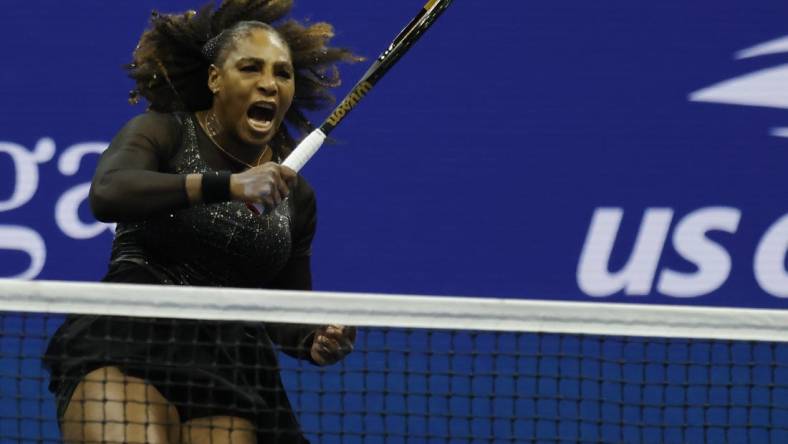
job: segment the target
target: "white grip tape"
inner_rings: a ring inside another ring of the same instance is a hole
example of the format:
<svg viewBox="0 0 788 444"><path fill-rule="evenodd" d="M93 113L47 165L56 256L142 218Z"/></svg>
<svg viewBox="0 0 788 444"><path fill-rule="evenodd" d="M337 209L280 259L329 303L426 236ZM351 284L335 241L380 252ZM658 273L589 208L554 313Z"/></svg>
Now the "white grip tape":
<svg viewBox="0 0 788 444"><path fill-rule="evenodd" d="M316 129L309 134L293 151L284 161L282 165L288 167L297 172L303 167L320 148L324 142L327 136L320 129Z"/></svg>

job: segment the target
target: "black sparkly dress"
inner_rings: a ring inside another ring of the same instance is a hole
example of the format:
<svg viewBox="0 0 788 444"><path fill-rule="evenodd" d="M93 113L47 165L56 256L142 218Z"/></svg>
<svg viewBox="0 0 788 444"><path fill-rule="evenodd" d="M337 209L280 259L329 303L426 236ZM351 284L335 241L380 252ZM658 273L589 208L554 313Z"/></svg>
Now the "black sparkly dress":
<svg viewBox="0 0 788 444"><path fill-rule="evenodd" d="M315 326L94 316L70 316L53 336L43 361L51 375L50 390L55 394L60 419L77 384L90 371L106 366L118 366L125 374L143 379L152 384L177 408L181 421L210 416L235 416L249 419L259 430L258 443L306 443L282 385L276 355L276 347L295 357L308 360ZM309 259L316 218L314 193L304 179L300 177L288 198L271 214L261 216L241 202L199 205L131 223L119 223L117 227L106 282L176 285L311 289ZM193 115L147 113L132 120L113 140L112 144L171 143L170 157L162 160L161 172L184 174L213 171L204 159L215 148L196 122Z"/></svg>

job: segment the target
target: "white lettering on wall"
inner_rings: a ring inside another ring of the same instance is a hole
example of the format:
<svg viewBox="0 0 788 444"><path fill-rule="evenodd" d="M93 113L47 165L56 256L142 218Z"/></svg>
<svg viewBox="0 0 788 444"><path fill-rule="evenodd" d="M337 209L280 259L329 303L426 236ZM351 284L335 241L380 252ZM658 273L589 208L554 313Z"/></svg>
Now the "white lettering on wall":
<svg viewBox="0 0 788 444"><path fill-rule="evenodd" d="M55 208L55 220L62 232L74 239L89 239L97 236L107 229L114 230L114 224L107 224L95 221L84 222L79 217L78 210L80 206L88 197L90 183L83 183L73 187L65 192L57 202ZM58 169L64 176L73 176L78 172L81 161L83 157L90 154L99 155L108 147L106 142L88 142L74 145L65 150L58 160Z"/></svg>
<svg viewBox="0 0 788 444"><path fill-rule="evenodd" d="M598 208L594 213L589 231L580 257L577 278L580 289L588 295L598 297L608 296L623 290L626 295L646 295L650 292L658 264L669 229L673 214L673 210L666 208L650 209L646 211L632 252L625 266L619 272L609 272L609 261L623 215L623 208Z"/></svg>
<svg viewBox="0 0 788 444"><path fill-rule="evenodd" d="M8 142L0 142L0 152L10 155L14 166L15 174L15 183L14 190L9 199L0 202L0 212L13 210L26 204L34 195L38 188L39 180L38 164L51 160L55 153L55 142L49 138L41 138L32 152L22 146Z"/></svg>
<svg viewBox="0 0 788 444"><path fill-rule="evenodd" d="M30 265L22 272L15 275L2 277L17 279L34 279L42 270L46 261L46 247L43 239L37 232L27 227L8 225L0 225L0 250L5 250L18 251L24 253L30 257Z"/></svg>
<svg viewBox="0 0 788 444"><path fill-rule="evenodd" d="M623 268L615 273L610 271L610 258L617 239L623 212L621 208L599 208L595 211L581 254L576 277L579 288L589 296L604 297L620 292L626 295L643 296L651 293L674 214L673 210L668 208L650 208L645 211L632 252ZM730 255L723 247L705 236L711 231L721 231L733 234L737 231L741 217L740 209L725 207L712 207L696 210L678 221L672 236L672 246L678 254L697 267L697 271L682 272L665 268L660 272L656 290L661 294L674 297L695 297L705 295L717 290L725 283L731 273L732 263ZM783 237L783 243L788 242L788 237Z"/></svg>
<svg viewBox="0 0 788 444"><path fill-rule="evenodd" d="M771 295L783 298L788 297L788 271L785 267L786 255L788 255L788 214L786 214L769 228L759 243L755 255L753 268L756 279L761 288Z"/></svg>
<svg viewBox="0 0 788 444"><path fill-rule="evenodd" d="M0 200L0 212L11 211L22 207L29 203L35 195L39 187L39 165L52 160L56 151L55 141L47 137L39 139L33 151L12 142L0 142L0 152L10 156L13 166L14 189L6 200ZM59 228L68 236L74 239L87 239L98 236L107 229L113 230L115 225L80 220L78 213L79 206L87 199L90 183L81 183L65 191L55 204L55 220ZM0 225L0 250L16 251L26 254L30 259L30 264L23 272L14 275L1 277L21 279L34 279L40 274L46 262L47 253L45 241L40 234L30 227L11 225ZM74 176L78 171L82 160L86 155L101 154L109 144L105 142L87 142L73 145L64 151L58 160L58 171L65 176ZM2 274L8 271L0 270Z"/></svg>
<svg viewBox="0 0 788 444"><path fill-rule="evenodd" d="M667 268L662 271L658 285L658 293L676 297L695 297L708 294L720 288L728 278L732 267L731 257L723 247L707 238L706 233L716 230L732 233L737 231L741 215L740 210L734 208L718 207L699 209L691 213L682 219L676 226L672 239L672 244L674 248L683 258L697 266L698 270L692 273L685 273L672 270Z"/></svg>
<svg viewBox="0 0 788 444"><path fill-rule="evenodd" d="M4 153L10 156L14 167L14 187L10 197L5 200L0 200L0 212L9 211L22 207L32 199L39 187L39 173L38 164L51 160L55 153L55 144L53 140L45 137L38 141L35 148L31 151L20 145L8 142L0 142L0 153ZM2 277L22 279L33 279L41 272L46 261L46 246L42 237L31 228L13 225L0 225L0 250L20 251L30 257L30 265L23 271L15 275Z"/></svg>

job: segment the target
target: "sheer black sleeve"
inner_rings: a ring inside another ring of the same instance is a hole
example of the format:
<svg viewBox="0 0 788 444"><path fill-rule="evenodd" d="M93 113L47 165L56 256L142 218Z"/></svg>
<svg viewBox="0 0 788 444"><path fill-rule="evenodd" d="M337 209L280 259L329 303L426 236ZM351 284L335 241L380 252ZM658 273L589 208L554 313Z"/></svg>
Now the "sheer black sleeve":
<svg viewBox="0 0 788 444"><path fill-rule="evenodd" d="M312 242L316 231L317 215L315 193L311 186L304 178L299 176L297 185L291 194L293 201L294 221L292 231L292 248L290 258L287 264L274 281L270 287L279 289L312 290L311 267Z"/></svg>
<svg viewBox="0 0 788 444"><path fill-rule="evenodd" d="M121 222L142 220L150 216L186 207L188 202L185 190L185 179L183 175L167 173L163 171L163 167L178 147L181 137L181 126L175 115L152 112L148 112L131 119L113 139L109 147L102 155L92 182L90 194L90 203L96 219L106 222Z"/></svg>
<svg viewBox="0 0 788 444"><path fill-rule="evenodd" d="M314 191L304 178L299 177L298 185L291 195L293 201L295 217L292 234L293 242L291 256L287 264L272 284L271 288L295 290L312 290L311 267L311 246L316 227L316 204ZM315 330L320 326L304 324L273 324L268 324L267 329L272 340L280 346L281 350L291 356L302 359L311 360L310 352Z"/></svg>

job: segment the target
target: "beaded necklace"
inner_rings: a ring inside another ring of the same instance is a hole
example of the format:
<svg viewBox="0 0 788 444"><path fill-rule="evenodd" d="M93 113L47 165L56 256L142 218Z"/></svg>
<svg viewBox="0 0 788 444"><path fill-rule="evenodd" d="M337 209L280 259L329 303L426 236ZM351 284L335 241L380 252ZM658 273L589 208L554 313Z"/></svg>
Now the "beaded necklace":
<svg viewBox="0 0 788 444"><path fill-rule="evenodd" d="M261 152L254 165L248 163L237 157L221 146L215 138L218 135L219 131L216 127L218 124L215 113L212 110L205 114L204 121L198 118L198 121L204 129L209 138L218 149L225 155L232 160L249 168L252 168L259 165L262 159L270 149L270 146L266 145L265 149Z"/></svg>

